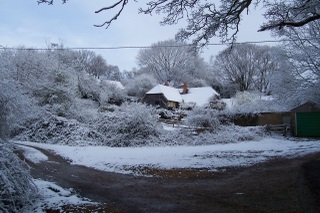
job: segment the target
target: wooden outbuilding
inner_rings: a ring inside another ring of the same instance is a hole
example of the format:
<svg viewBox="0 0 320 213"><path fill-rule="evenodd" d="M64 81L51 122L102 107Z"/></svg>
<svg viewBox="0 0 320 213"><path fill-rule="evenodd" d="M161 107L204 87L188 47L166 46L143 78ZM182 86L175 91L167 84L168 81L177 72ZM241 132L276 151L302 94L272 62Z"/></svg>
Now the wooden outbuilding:
<svg viewBox="0 0 320 213"><path fill-rule="evenodd" d="M178 90L172 87L159 84L153 88L149 91L146 94L143 99L143 102L150 104L150 105L159 106L162 108L171 109L177 109L182 101L182 98Z"/></svg>

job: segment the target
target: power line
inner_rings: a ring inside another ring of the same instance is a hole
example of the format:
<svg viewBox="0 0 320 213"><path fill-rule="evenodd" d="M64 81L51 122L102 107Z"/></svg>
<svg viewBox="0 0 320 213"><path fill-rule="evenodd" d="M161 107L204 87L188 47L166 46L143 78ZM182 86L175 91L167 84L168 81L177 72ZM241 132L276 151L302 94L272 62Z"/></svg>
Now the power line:
<svg viewBox="0 0 320 213"><path fill-rule="evenodd" d="M178 45L174 45L154 46L150 46L152 45L146 46L120 46L100 47L72 47L60 48L56 47L48 48L38 48L10 47L5 47L2 45L0 45L0 49L15 50L37 50L41 51L46 50L111 50L132 49L146 49L167 47L168 48L192 47L195 45L191 44L187 44L183 45L184 44L180 44ZM261 41L249 41L241 42L213 43L209 43L204 46L226 46L230 45L247 44L257 44L278 43L291 41L295 41L293 40L265 40ZM320 38L312 38L308 39L299 39L302 40L316 40L320 39Z"/></svg>

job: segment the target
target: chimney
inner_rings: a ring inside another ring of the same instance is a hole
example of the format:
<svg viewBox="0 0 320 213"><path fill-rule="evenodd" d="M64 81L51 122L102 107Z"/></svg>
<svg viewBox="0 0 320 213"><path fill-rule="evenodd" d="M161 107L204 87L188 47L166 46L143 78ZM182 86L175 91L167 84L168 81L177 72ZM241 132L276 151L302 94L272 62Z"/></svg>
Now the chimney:
<svg viewBox="0 0 320 213"><path fill-rule="evenodd" d="M165 81L164 84L164 86L169 86L169 82L167 81Z"/></svg>
<svg viewBox="0 0 320 213"><path fill-rule="evenodd" d="M188 92L188 88L186 83L184 83L183 88L183 94L187 94Z"/></svg>

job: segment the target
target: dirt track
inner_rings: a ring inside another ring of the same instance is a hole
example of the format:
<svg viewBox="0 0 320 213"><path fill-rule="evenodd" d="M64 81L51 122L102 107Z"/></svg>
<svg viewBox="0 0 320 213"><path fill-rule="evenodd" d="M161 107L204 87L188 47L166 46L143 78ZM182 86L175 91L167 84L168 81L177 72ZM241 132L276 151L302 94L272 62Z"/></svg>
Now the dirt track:
<svg viewBox="0 0 320 213"><path fill-rule="evenodd" d="M320 153L299 158L291 159L278 159L246 168L229 168L226 172L220 173L192 170L172 170L168 171L148 170L145 171L158 177L138 177L131 175L125 175L100 171L82 166L71 165L68 161L47 151L38 149L49 157L49 161L37 164L26 161L31 167L31 173L33 177L55 182L62 187L75 189L80 195L95 201L105 203L103 209L114 212L309 212L320 212Z"/></svg>

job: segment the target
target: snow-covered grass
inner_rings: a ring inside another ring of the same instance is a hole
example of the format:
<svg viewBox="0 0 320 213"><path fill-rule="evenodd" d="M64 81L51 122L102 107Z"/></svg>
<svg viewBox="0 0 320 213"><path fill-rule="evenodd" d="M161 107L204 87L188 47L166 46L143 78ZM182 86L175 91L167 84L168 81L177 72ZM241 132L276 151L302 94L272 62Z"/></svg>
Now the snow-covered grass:
<svg viewBox="0 0 320 213"><path fill-rule="evenodd" d="M245 141L236 143L220 144L197 146L178 146L156 147L113 147L97 146L75 147L61 145L43 144L28 142L15 142L19 144L29 145L50 150L72 161L73 164L83 165L105 171L124 173L132 173L137 172L135 168L146 167L150 167L162 169L180 169L205 168L211 170L215 170L227 167L247 166L268 160L281 157L289 157L300 156L311 153L320 152L320 140L289 140L281 137L275 138L269 138L265 138L259 141ZM28 156L31 158L39 158L37 152L34 152Z"/></svg>

